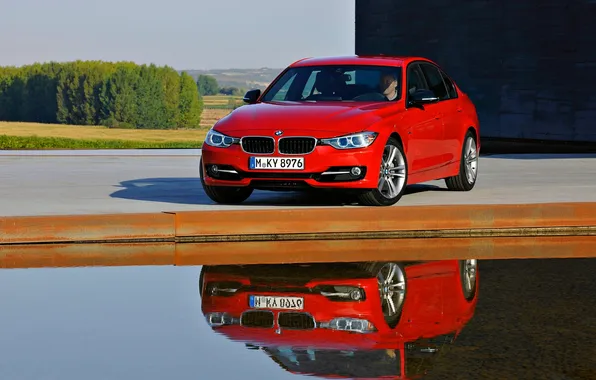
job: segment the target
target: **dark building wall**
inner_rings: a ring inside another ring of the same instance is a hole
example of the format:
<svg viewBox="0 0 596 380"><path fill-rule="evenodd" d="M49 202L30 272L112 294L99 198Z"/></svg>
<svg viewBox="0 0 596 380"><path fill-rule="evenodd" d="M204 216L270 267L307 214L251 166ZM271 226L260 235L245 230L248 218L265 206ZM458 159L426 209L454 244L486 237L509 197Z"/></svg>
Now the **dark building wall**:
<svg viewBox="0 0 596 380"><path fill-rule="evenodd" d="M481 122L481 133L483 137L596 142L596 0L501 0L437 0L415 1L393 0L356 0L356 54L414 55L427 57L437 62L471 97L477 106Z"/></svg>

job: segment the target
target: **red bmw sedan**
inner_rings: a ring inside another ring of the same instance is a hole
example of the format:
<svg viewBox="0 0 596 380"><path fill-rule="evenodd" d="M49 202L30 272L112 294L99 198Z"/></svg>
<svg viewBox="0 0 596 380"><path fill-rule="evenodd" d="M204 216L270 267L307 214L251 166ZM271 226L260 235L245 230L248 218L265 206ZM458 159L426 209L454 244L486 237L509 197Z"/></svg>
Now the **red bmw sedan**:
<svg viewBox="0 0 596 380"><path fill-rule="evenodd" d="M328 189L355 193L361 205L388 206L400 201L407 185L442 179L451 191L470 191L474 186L478 175L479 124L476 108L470 99L436 63L422 57L374 57L350 56L304 59L291 64L262 92L258 89L247 92L244 98L246 104L219 120L207 134L203 145L199 171L204 191L214 202L227 204L244 202L255 189L286 190Z"/></svg>

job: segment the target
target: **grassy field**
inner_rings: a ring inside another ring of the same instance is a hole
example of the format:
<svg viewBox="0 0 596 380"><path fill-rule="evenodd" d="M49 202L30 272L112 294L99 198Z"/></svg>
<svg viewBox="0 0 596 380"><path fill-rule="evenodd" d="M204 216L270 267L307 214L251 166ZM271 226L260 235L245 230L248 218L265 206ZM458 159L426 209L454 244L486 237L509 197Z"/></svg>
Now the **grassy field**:
<svg viewBox="0 0 596 380"><path fill-rule="evenodd" d="M151 130L129 129L114 129L101 126L83 126L18 122L0 122L0 149L118 149L151 148L200 148L207 130L214 125L216 121L228 114L231 110L219 105L228 105L229 96L213 96L208 97L202 114L200 128L189 130Z"/></svg>
<svg viewBox="0 0 596 380"><path fill-rule="evenodd" d="M228 114L233 110L229 109L221 109L205 108L202 113L200 126L206 130L212 127L215 123L217 121Z"/></svg>
<svg viewBox="0 0 596 380"><path fill-rule="evenodd" d="M204 96L203 98L204 108L209 109L232 109L237 106L243 105L242 97L235 96L221 95L213 95L211 96Z"/></svg>

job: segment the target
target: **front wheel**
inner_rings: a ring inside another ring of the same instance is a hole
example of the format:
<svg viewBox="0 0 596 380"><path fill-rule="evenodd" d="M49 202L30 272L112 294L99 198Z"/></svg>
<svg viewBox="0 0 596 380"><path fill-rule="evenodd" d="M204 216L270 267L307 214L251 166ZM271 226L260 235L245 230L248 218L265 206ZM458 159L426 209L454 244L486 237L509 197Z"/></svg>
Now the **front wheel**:
<svg viewBox="0 0 596 380"><path fill-rule="evenodd" d="M407 289L407 281L405 268L404 264L396 262L373 262L369 263L362 263L358 266L368 274L376 277L378 286L378 292L381 303L381 309L385 321L392 330L397 326L402 315L402 311L404 306Z"/></svg>
<svg viewBox="0 0 596 380"><path fill-rule="evenodd" d="M449 190L458 191L469 191L473 189L476 182L478 171L478 163L477 142L472 132L468 131L466 135L462 149L460 161L460 169L458 175L444 179Z"/></svg>
<svg viewBox="0 0 596 380"><path fill-rule="evenodd" d="M389 206L398 202L402 196L405 190L407 181L407 163L405 154L401 143L394 138L390 138L387 142L383 152L380 169L378 187L366 193L359 195L359 200L361 204L369 206Z"/></svg>
<svg viewBox="0 0 596 380"><path fill-rule="evenodd" d="M222 204L235 204L242 203L252 195L253 189L250 187L239 187L217 186L211 186L206 184L204 180L204 174L202 160L199 165L199 168L201 183L206 194L214 202Z"/></svg>

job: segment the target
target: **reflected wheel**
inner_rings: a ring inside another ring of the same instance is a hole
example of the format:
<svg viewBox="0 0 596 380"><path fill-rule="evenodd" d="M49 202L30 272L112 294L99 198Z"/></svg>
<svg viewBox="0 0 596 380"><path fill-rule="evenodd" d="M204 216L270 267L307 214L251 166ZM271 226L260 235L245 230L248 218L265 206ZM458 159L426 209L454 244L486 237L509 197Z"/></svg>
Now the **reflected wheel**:
<svg viewBox="0 0 596 380"><path fill-rule="evenodd" d="M381 304L381 308L385 321L390 328L395 328L400 320L405 299L407 285L405 268L403 264L399 263L385 262L378 263L363 263L359 266L369 274L376 277L378 286L378 290Z"/></svg>
<svg viewBox="0 0 596 380"><path fill-rule="evenodd" d="M476 292L476 284L478 268L478 259L469 259L467 260L460 260L459 262L460 276L463 293L465 299L469 301L475 298Z"/></svg>

